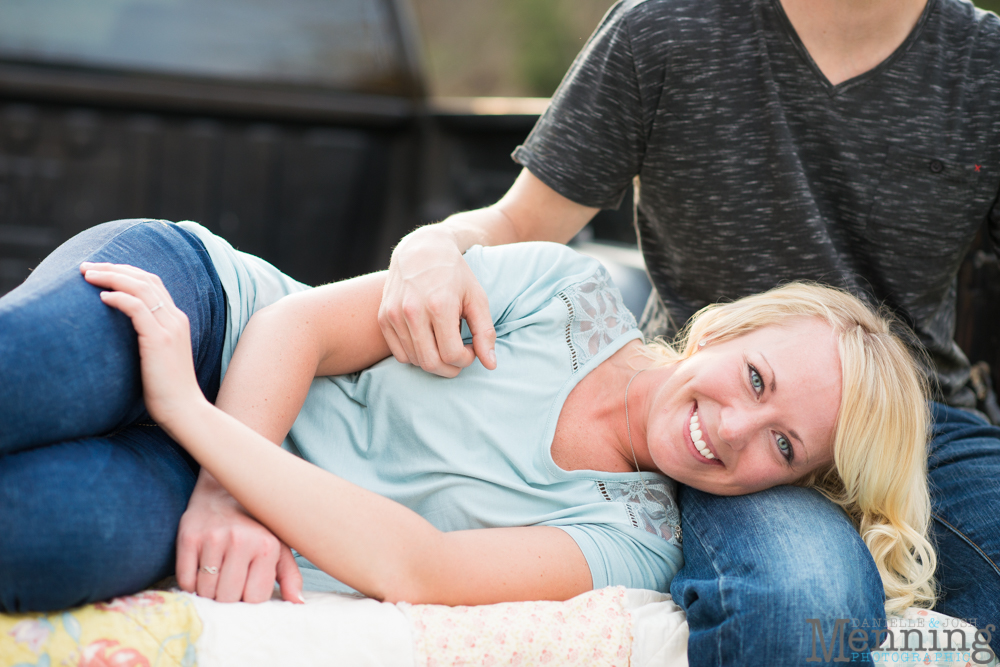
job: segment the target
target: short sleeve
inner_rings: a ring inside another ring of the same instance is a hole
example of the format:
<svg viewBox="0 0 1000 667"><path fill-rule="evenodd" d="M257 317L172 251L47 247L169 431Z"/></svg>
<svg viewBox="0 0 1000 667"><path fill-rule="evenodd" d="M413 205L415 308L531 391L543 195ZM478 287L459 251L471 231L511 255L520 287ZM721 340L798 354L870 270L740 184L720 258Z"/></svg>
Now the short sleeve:
<svg viewBox="0 0 1000 667"><path fill-rule="evenodd" d="M492 247L473 246L465 254L465 260L487 295L494 326L498 327L506 322L522 318L547 305L556 294L572 285L585 281L604 268L597 260L583 255L562 244L539 242L528 242ZM468 328L463 323L463 337L468 335Z"/></svg>
<svg viewBox="0 0 1000 667"><path fill-rule="evenodd" d="M582 550L591 570L594 588L616 585L665 591L673 577L683 564L680 511L676 501L677 482L662 476L655 476L659 479L639 480L599 481L595 482L604 502L621 505L628 520L624 523L586 523L558 526L572 536Z"/></svg>
<svg viewBox="0 0 1000 667"><path fill-rule="evenodd" d="M641 3L625 1L614 6L574 62L552 99L550 106L540 119L524 144L515 150L512 157L538 178L564 196L580 204L600 208L617 208L635 176L639 173L644 152L650 114L645 108L659 96L641 86L632 47L630 20Z"/></svg>
<svg viewBox="0 0 1000 667"><path fill-rule="evenodd" d="M577 524L558 527L570 535L581 549L591 571L593 589L617 585L633 588L667 592L671 581L683 565L682 549L671 542L641 530L620 528L610 524Z"/></svg>

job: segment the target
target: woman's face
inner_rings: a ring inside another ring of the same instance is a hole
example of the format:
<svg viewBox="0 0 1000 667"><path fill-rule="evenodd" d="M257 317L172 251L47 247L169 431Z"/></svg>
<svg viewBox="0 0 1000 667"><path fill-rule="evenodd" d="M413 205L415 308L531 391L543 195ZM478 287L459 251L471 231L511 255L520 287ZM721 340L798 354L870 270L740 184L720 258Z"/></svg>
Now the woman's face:
<svg viewBox="0 0 1000 667"><path fill-rule="evenodd" d="M709 341L688 359L675 365L669 379L653 390L646 436L652 461L664 474L680 482L716 495L740 495L795 481L833 460L833 434L841 398L841 369L836 340L831 326L816 318L800 318L779 326L768 326L735 339L717 343Z"/></svg>

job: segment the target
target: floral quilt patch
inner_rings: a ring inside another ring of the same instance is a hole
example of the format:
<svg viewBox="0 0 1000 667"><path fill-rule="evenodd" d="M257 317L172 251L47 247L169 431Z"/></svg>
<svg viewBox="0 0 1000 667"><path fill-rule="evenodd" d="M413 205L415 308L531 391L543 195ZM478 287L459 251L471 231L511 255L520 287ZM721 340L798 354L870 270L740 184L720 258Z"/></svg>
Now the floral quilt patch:
<svg viewBox="0 0 1000 667"><path fill-rule="evenodd" d="M48 613L0 614L0 664L13 667L54 667L64 665L83 667L195 667L197 663L196 642L202 631L202 623L189 598L185 595L158 591L147 591L139 594L62 612Z"/></svg>
<svg viewBox="0 0 1000 667"><path fill-rule="evenodd" d="M610 587L588 592L564 602L518 602L470 607L466 606L414 605L398 604L410 621L414 638L416 667L451 667L478 665L486 667L543 665L627 667L630 663L632 639L631 615L624 607L625 588Z"/></svg>

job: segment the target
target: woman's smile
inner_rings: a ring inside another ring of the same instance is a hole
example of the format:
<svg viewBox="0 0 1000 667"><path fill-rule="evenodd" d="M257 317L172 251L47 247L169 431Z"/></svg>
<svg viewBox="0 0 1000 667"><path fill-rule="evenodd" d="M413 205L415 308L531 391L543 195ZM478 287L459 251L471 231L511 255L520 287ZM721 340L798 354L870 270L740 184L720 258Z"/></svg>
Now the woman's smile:
<svg viewBox="0 0 1000 667"><path fill-rule="evenodd" d="M687 430L683 437L692 450L692 455L698 460L705 464L712 465L724 466L723 462L719 459L711 442L707 429L701 422L698 411L697 401L695 403L688 421Z"/></svg>

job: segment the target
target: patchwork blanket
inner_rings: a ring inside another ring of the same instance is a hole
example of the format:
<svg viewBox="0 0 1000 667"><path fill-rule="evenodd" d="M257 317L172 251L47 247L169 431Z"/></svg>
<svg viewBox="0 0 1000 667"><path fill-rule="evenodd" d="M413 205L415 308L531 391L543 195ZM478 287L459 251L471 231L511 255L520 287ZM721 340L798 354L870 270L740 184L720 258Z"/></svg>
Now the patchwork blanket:
<svg viewBox="0 0 1000 667"><path fill-rule="evenodd" d="M299 665L360 665L414 667L468 665L583 665L617 667L686 667L688 630L683 611L667 595L618 587L592 591L565 602L524 602L471 607L393 604L329 593L306 593L307 605L295 605L275 599L261 605L219 603L177 591L151 591L59 613L0 615L0 667L195 667ZM974 627L933 611L912 609L890 621L883 650L872 654L873 663L894 664L998 665ZM815 662L828 663L849 656L834 639L814 637Z"/></svg>

